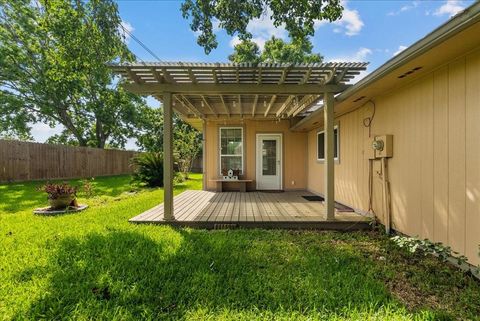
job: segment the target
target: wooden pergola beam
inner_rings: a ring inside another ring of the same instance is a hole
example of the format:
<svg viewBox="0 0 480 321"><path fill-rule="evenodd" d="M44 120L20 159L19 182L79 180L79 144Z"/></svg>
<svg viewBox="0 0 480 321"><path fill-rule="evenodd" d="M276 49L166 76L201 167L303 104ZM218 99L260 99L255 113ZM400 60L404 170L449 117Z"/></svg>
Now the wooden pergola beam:
<svg viewBox="0 0 480 321"><path fill-rule="evenodd" d="M238 99L240 114L244 115L243 108L241 100L241 95L238 95Z"/></svg>
<svg viewBox="0 0 480 321"><path fill-rule="evenodd" d="M191 109L190 106L188 106L185 102L180 99L178 95L172 95L174 99L175 99L186 109L192 114L196 116L194 117L199 117L195 110Z"/></svg>
<svg viewBox="0 0 480 321"><path fill-rule="evenodd" d="M160 69L162 70L163 77L164 77L167 82L173 82L173 80L167 71L167 69L165 68Z"/></svg>
<svg viewBox="0 0 480 321"><path fill-rule="evenodd" d="M290 116L294 115L297 110L301 109L301 107L311 99L312 99L312 95L305 95L296 106L295 106L288 112L288 116Z"/></svg>
<svg viewBox="0 0 480 321"><path fill-rule="evenodd" d="M271 98L271 99L266 110L264 115L265 117L269 114L270 110L274 103L277 97L277 95L273 95Z"/></svg>
<svg viewBox="0 0 480 321"><path fill-rule="evenodd" d="M252 117L254 117L256 112L256 109L258 101L259 95L255 95L253 104L252 109Z"/></svg>
<svg viewBox="0 0 480 321"><path fill-rule="evenodd" d="M289 95L291 96L288 96L284 103L279 109L276 114L277 117L281 116L282 113L286 110L290 103L293 99L296 96L292 95Z"/></svg>
<svg viewBox="0 0 480 321"><path fill-rule="evenodd" d="M192 110L199 116L197 117L203 118L204 116L204 115L195 105L190 102L188 98L183 95L180 95L180 97L190 108Z"/></svg>
<svg viewBox="0 0 480 321"><path fill-rule="evenodd" d="M172 94L166 91L163 95L164 123L163 139L164 179L164 198L163 202L164 210L164 221L170 221L175 220L173 202L173 178L174 174L173 165L173 117L172 98Z"/></svg>
<svg viewBox="0 0 480 321"><path fill-rule="evenodd" d="M197 81L194 74L192 70L192 68L188 68L187 70L189 75L189 77L192 82L193 83L197 83Z"/></svg>
<svg viewBox="0 0 480 321"><path fill-rule="evenodd" d="M310 106L312 104L316 101L315 100L319 99L321 97L318 95L310 95L312 96L307 96L309 97L303 104L299 105L295 111L291 114L294 116L298 115L300 113Z"/></svg>
<svg viewBox="0 0 480 321"><path fill-rule="evenodd" d="M292 84L285 84L281 85L275 84L263 84L259 85L255 84L151 84L147 83L143 84L132 83L130 84L123 84L124 88L131 92L139 94L152 94L164 92L169 92L177 94L185 94L224 95L229 94L233 95L240 94L261 94L269 95L286 94L297 95L320 94L325 92L332 93L338 93L350 87L352 85L338 84L328 84L324 85L316 84L306 84L302 85Z"/></svg>
<svg viewBox="0 0 480 321"><path fill-rule="evenodd" d="M144 83L144 81L134 72L129 69L128 68L127 72L129 76L135 83L139 83L143 85Z"/></svg>
<svg viewBox="0 0 480 321"><path fill-rule="evenodd" d="M309 80L312 70L312 68L311 68L307 69L307 70L300 84L304 85Z"/></svg>
<svg viewBox="0 0 480 321"><path fill-rule="evenodd" d="M261 66L258 70L258 77L257 84L262 84L262 70Z"/></svg>
<svg viewBox="0 0 480 321"><path fill-rule="evenodd" d="M335 194L334 181L334 95L330 93L324 93L324 146L325 150L324 155L324 173L327 173L324 177L325 205L326 214L325 216L326 220L335 220L335 209L334 205L335 201L334 192Z"/></svg>
<svg viewBox="0 0 480 321"><path fill-rule="evenodd" d="M223 95L219 95L220 97L220 99L225 110L228 116L229 118L231 113L230 110L225 102Z"/></svg>
<svg viewBox="0 0 480 321"><path fill-rule="evenodd" d="M163 83L165 82L165 78L162 76L160 74L155 68L152 68L151 71L155 78L159 83Z"/></svg>
<svg viewBox="0 0 480 321"><path fill-rule="evenodd" d="M209 103L205 96L204 95L200 95L202 100L209 110L217 117L218 117L218 114L217 113Z"/></svg>

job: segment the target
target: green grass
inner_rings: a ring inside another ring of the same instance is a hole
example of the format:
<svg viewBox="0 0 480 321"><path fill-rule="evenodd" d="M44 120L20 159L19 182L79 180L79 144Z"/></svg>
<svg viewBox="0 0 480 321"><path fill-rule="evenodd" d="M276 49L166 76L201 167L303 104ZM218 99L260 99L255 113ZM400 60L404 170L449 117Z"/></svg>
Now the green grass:
<svg viewBox="0 0 480 321"><path fill-rule="evenodd" d="M95 197L88 199L80 198L80 202L91 206L84 212L53 217L42 217L31 214L34 207L45 206L45 196L34 190L40 183L0 185L0 319L30 319L125 320L148 319L241 320L290 319L309 320L451 320L480 319L480 287L477 281L431 257L412 256L397 248L385 237L376 232L365 233L305 232L262 230L243 230L211 231L129 224L127 220L162 201L163 193L160 189L132 190L128 176L95 179ZM191 180L175 188L177 192L201 188L201 176L193 174Z"/></svg>

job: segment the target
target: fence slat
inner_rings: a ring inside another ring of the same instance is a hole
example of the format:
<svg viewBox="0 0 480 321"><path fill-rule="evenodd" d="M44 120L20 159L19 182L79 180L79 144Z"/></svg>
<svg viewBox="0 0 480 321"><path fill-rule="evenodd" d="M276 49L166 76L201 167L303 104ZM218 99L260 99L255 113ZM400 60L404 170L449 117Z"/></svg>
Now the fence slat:
<svg viewBox="0 0 480 321"><path fill-rule="evenodd" d="M78 147L5 140L0 140L0 182L54 179L87 178L89 177L128 174L132 173L133 169L130 165L130 160L138 153L133 151L111 150L107 150L85 147Z"/></svg>

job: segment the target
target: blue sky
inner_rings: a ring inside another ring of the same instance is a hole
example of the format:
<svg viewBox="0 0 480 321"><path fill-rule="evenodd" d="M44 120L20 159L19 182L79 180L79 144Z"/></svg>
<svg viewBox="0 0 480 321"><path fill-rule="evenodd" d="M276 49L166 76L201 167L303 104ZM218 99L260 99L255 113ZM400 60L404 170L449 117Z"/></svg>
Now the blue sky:
<svg viewBox="0 0 480 321"><path fill-rule="evenodd" d="M342 2L345 8L342 20L332 23L317 23L316 33L312 40L314 51L322 54L326 61L370 61L367 73L372 71L402 50L424 36L472 3L474 0L456 1L437 0L429 1L369 1L352 0ZM124 26L145 44L164 61L226 61L237 38L228 36L223 30L216 30L219 46L208 55L205 54L203 48L196 44L196 34L190 30L189 22L182 17L180 10L181 1L165 1L117 0ZM260 46L273 35L287 39L289 34L282 28L275 28L267 16L250 23L248 28L252 33L254 39ZM42 142L51 135L58 132L59 128L50 128L46 125L38 124L33 127L33 134L36 140ZM138 58L148 62L156 60L132 39L128 39L128 45ZM129 142L127 148L135 148L134 142ZM155 100L149 99L150 104L158 106Z"/></svg>

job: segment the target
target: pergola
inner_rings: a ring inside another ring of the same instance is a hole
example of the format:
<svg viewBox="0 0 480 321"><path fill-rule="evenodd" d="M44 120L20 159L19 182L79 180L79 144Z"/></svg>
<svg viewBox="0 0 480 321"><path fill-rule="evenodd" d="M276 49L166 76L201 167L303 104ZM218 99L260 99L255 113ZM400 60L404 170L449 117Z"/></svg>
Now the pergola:
<svg viewBox="0 0 480 321"><path fill-rule="evenodd" d="M210 63L162 62L152 63L117 64L110 67L125 79L124 89L142 95L152 95L163 103L164 115L164 220L175 220L173 208L173 164L172 121L173 111L177 112L181 118L199 128L203 122L209 119L285 119L301 116L317 102L323 100L325 132L325 194L326 220L333 220L335 215L334 206L334 95L343 91L349 87L347 83L362 71L366 69L367 63L312 63L308 64L264 63L255 64L249 63Z"/></svg>

